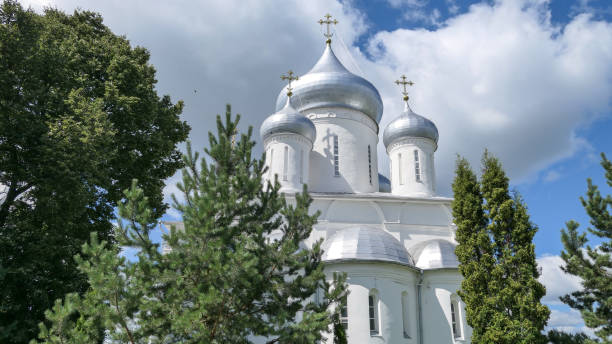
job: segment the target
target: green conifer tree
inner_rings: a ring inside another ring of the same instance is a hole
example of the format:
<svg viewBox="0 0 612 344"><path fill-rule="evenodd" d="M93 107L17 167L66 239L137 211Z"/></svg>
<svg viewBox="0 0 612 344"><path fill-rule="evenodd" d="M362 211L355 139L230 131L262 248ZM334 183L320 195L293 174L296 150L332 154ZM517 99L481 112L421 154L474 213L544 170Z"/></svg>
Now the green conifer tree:
<svg viewBox="0 0 612 344"><path fill-rule="evenodd" d="M464 278L459 294L466 306L466 316L468 324L473 328L472 343L498 343L503 344L530 343L545 343L546 337L541 333L549 316L549 309L539 302L546 292L544 286L537 281L538 275L533 240L537 227L530 222L525 204L517 193L513 194L509 193L509 182L498 159L485 152L482 159L483 171L480 182L466 160L460 157L457 162L456 176L453 186L455 199L453 203L453 214L457 228L456 238L459 244L455 252L460 262L459 268Z"/></svg>
<svg viewBox="0 0 612 344"><path fill-rule="evenodd" d="M231 139L236 133L239 116L232 121L228 105L225 124L217 118L218 136L209 135L208 160L202 159L188 147L182 181L178 186L184 197L184 201L175 201L175 208L183 214L184 230L173 230L165 237L172 251L163 255L149 236L155 225L153 213L143 192L134 185L126 194L127 201L120 206L120 217L127 223L119 222L118 235L121 245L139 248L138 261L129 262L94 237L84 246L83 253L88 259L78 258L79 268L87 275L91 287L82 298L71 294L46 314L53 325L49 328L41 324L40 340L45 343L75 342L90 343L100 341L102 332L106 340L124 343L249 343L257 336L267 338L269 343L314 343L332 328L334 313L332 304L339 302L345 294L344 276L334 276L333 282L327 282L321 257L320 240L310 249L300 245L310 234L319 213L309 216L308 209L312 201L305 190L289 202L279 193L280 183L263 185L264 159L253 159L250 154L255 143L251 139L252 128L234 144Z"/></svg>
<svg viewBox="0 0 612 344"><path fill-rule="evenodd" d="M571 307L580 311L586 326L595 330L595 335L604 343L612 343L612 216L609 211L612 206L612 195L602 196L598 188L589 177L586 198L580 197L581 202L590 218L591 227L586 228L588 232L602 239L602 243L595 247L586 245L588 240L585 232L578 233L579 224L573 220L566 223L567 231L562 230L561 236L564 248L560 255L566 264L562 268L565 272L582 278L582 289L560 298ZM608 185L612 188L612 164L602 152L602 165L605 171L605 175Z"/></svg>

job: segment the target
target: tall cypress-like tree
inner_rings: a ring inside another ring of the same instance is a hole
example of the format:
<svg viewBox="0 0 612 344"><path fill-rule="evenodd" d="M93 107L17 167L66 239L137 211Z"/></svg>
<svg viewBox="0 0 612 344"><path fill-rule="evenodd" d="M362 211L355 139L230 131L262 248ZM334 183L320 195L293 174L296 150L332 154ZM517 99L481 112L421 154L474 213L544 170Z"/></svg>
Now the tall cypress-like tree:
<svg viewBox="0 0 612 344"><path fill-rule="evenodd" d="M172 251L162 255L149 236L155 225L154 213L142 191L134 185L126 194L127 202L120 206L120 215L126 224L119 223L118 235L121 245L139 248L138 261L130 263L92 236L91 242L84 246L83 252L88 259L78 258L79 267L87 276L91 287L83 297L69 295L46 314L53 325L49 328L41 324L40 340L45 343L78 342L90 343L102 339L99 333L105 333L106 340L128 343L250 343L255 336L264 337L271 343L314 343L333 327L333 307L345 294L344 276L335 276L332 283L327 282L321 257L320 240L310 249L300 244L310 235L318 214L309 215L308 208L312 201L305 190L289 203L279 191L279 183L262 185L265 158L253 159L250 152L255 143L250 139L252 128L234 144L231 137L235 135L239 117L232 122L228 105L225 124L217 118L218 136L209 135L210 147L205 150L210 160L201 159L188 148L182 182L179 186L185 201L175 201L175 208L182 213L185 231L173 230L165 237Z"/></svg>
<svg viewBox="0 0 612 344"><path fill-rule="evenodd" d="M540 301L545 293L545 287L537 281L539 275L535 259L533 240L537 227L530 222L525 204L518 194L509 193L509 182L498 159L485 152L482 161L482 177L479 181L466 160L460 157L457 162L456 175L453 185L454 197L453 214L457 228L456 238L459 244L455 252L460 262L459 268L464 278L459 294L466 306L466 316L468 324L473 328L472 343L513 343L546 343L546 337L541 333L548 319L549 311Z"/></svg>
<svg viewBox="0 0 612 344"><path fill-rule="evenodd" d="M586 326L595 330L595 335L605 343L612 343L612 216L610 212L612 205L612 195L602 196L598 188L589 177L586 199L581 196L580 200L590 218L591 227L586 228L588 232L602 239L602 243L595 247L588 245L587 233L578 233L579 224L573 220L566 223L567 231L563 230L561 236L564 247L561 256L566 265L561 267L565 272L582 278L582 289L560 298L571 307L580 311ZM612 164L602 152L602 160L601 164L604 169L608 186L612 187Z"/></svg>

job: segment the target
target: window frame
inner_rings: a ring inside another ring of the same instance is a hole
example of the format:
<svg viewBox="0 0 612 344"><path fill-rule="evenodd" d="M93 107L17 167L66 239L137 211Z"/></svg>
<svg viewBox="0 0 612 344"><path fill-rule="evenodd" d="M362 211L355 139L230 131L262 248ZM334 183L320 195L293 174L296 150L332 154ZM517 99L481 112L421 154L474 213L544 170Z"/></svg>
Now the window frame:
<svg viewBox="0 0 612 344"><path fill-rule="evenodd" d="M463 338L463 331L461 317L461 311L459 302L456 296L452 295L450 299L451 324L451 328L452 334L454 339L459 339Z"/></svg>
<svg viewBox="0 0 612 344"><path fill-rule="evenodd" d="M378 294L376 291L371 291L368 296L368 315L370 332L370 336L380 336L380 311L379 313L380 302Z"/></svg>
<svg viewBox="0 0 612 344"><path fill-rule="evenodd" d="M415 167L415 178L416 182L422 182L421 173L421 166L419 152L416 148L414 151Z"/></svg>
<svg viewBox="0 0 612 344"><path fill-rule="evenodd" d="M335 178L340 176L339 165L339 150L338 135L333 135L333 158L334 170L334 174Z"/></svg>
<svg viewBox="0 0 612 344"><path fill-rule="evenodd" d="M288 181L288 159L289 151L288 146L285 146L284 149L284 157L283 176L283 181Z"/></svg>

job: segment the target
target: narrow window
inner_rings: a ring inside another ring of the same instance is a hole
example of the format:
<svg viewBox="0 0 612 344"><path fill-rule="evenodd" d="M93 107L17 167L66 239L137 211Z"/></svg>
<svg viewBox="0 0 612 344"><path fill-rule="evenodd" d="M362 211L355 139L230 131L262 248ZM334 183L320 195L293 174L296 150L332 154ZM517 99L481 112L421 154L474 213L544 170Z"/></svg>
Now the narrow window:
<svg viewBox="0 0 612 344"><path fill-rule="evenodd" d="M418 150L414 150L415 168L415 174L416 180L417 182L421 182L421 174L420 167Z"/></svg>
<svg viewBox="0 0 612 344"><path fill-rule="evenodd" d="M334 176L340 176L339 169L339 162L338 143L338 136L336 135L334 135L333 140L333 148L334 168Z"/></svg>
<svg viewBox="0 0 612 344"><path fill-rule="evenodd" d="M410 338L410 332L409 325L410 327L409 318L409 310L408 305L409 307L408 293L403 291L401 301L402 310L403 328L403 333L405 338Z"/></svg>
<svg viewBox="0 0 612 344"><path fill-rule="evenodd" d="M299 170L299 182L302 183L303 183L303 175L304 157L304 149L300 150L300 155Z"/></svg>
<svg viewBox="0 0 612 344"><path fill-rule="evenodd" d="M451 313L452 329L454 338L458 338L461 337L461 329L459 325L458 303L455 299L451 299Z"/></svg>
<svg viewBox="0 0 612 344"><path fill-rule="evenodd" d="M342 300L341 308L340 313L340 321L344 329L347 330L348 328L348 307L347 296L344 296Z"/></svg>
<svg viewBox="0 0 612 344"><path fill-rule="evenodd" d="M270 156L269 171L269 175L268 179L271 180L272 180L272 176L273 160L274 149L271 148L270 151Z"/></svg>
<svg viewBox="0 0 612 344"><path fill-rule="evenodd" d="M371 147L372 146L368 145L368 155L369 173L369 182L371 186L372 184L372 171L371 154Z"/></svg>
<svg viewBox="0 0 612 344"><path fill-rule="evenodd" d="M368 298L369 302L369 318L370 334L373 335L377 335L379 334L378 327L378 300L376 294L372 293L371 293Z"/></svg>
<svg viewBox="0 0 612 344"><path fill-rule="evenodd" d="M289 147L285 146L284 151L284 157L283 176L283 180L286 181L288 180L287 172L288 170L288 148Z"/></svg>
<svg viewBox="0 0 612 344"><path fill-rule="evenodd" d="M398 155L398 174L399 184L402 185L404 184L402 176L402 155L400 152Z"/></svg>

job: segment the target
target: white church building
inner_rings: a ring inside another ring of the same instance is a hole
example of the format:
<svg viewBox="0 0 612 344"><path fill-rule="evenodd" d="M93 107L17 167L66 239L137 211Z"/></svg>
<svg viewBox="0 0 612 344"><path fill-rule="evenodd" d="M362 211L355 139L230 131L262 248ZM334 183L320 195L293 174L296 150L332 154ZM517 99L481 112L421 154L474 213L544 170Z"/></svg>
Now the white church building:
<svg viewBox="0 0 612 344"><path fill-rule="evenodd" d="M408 105L405 76L396 82L404 87L405 108L402 113L385 115L395 118L386 128L378 128L383 112L383 104L378 91L369 81L348 71L334 54L331 46L330 21L327 16L327 41L323 54L310 71L296 80L289 75L289 85L281 91L276 104L276 111L263 122L260 131L269 170L266 179L273 180L276 174L286 197L290 198L306 184L313 200L311 212L320 211L320 217L306 246L322 239L327 272L330 279L334 271L347 273L349 293L341 318L350 344L373 343L439 344L470 342L471 330L466 323L464 305L456 294L462 279L455 254L455 228L451 213L451 198L436 196L434 155L437 149L438 130L432 121L413 112ZM377 148L381 135L390 159L390 178L379 174Z"/></svg>

